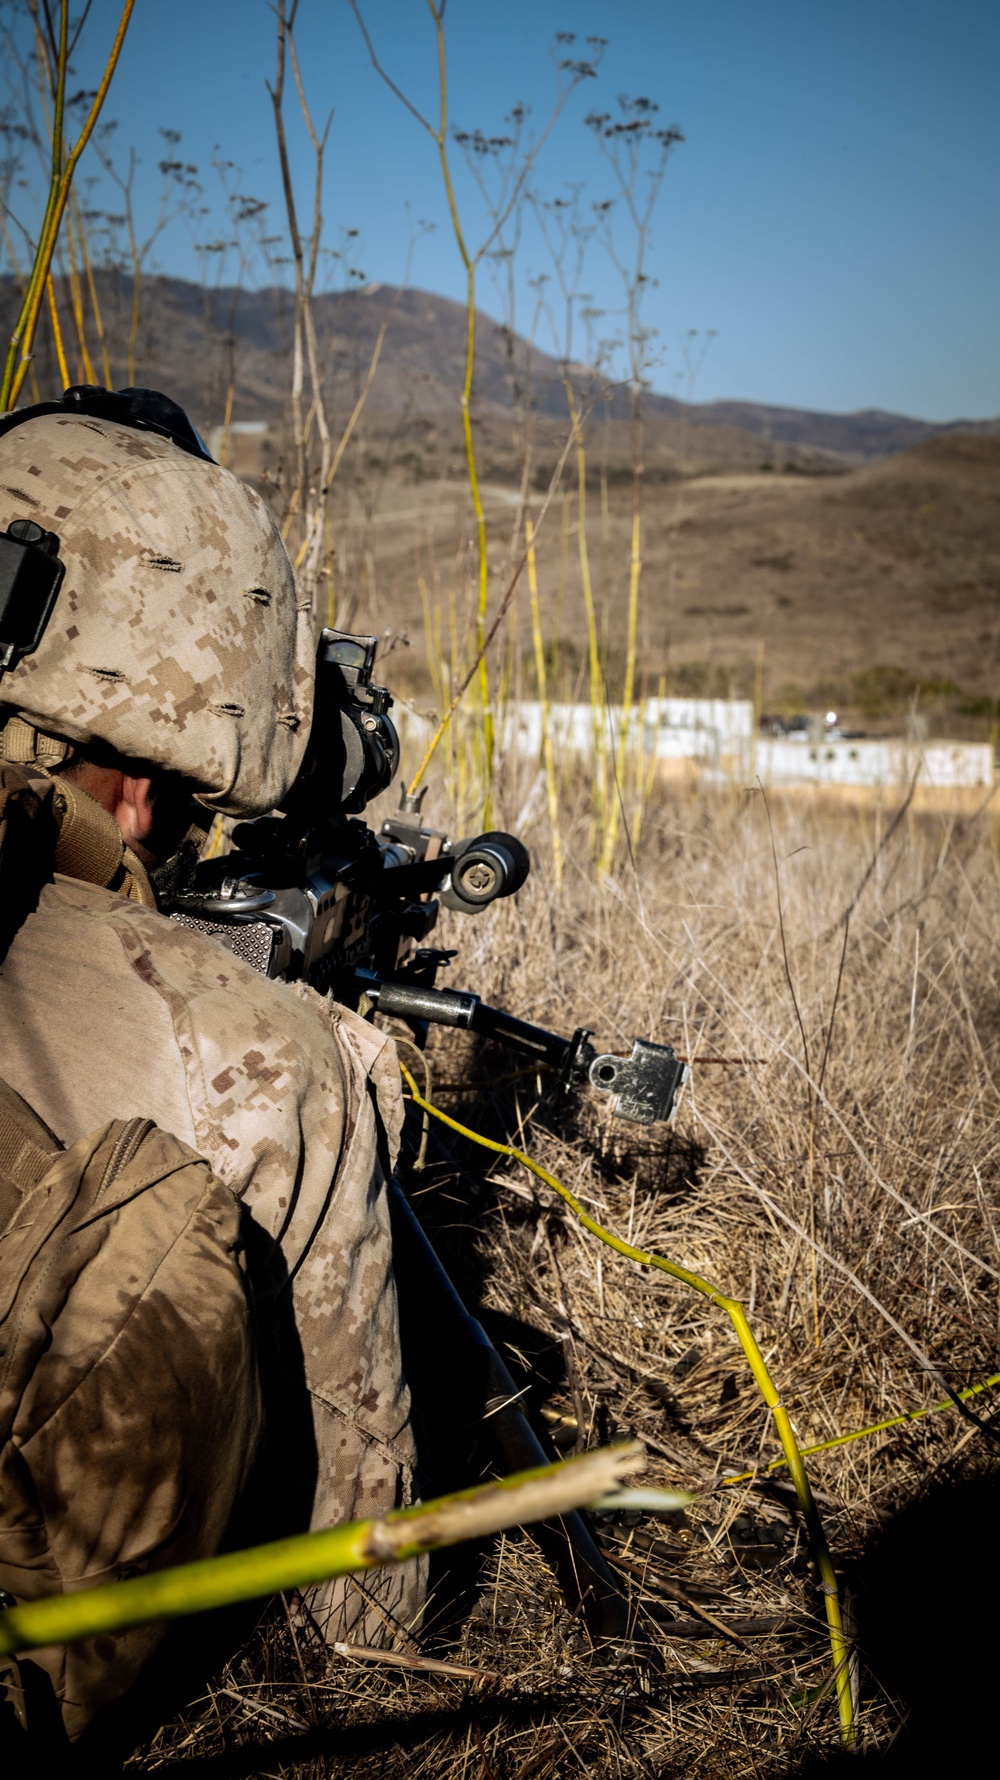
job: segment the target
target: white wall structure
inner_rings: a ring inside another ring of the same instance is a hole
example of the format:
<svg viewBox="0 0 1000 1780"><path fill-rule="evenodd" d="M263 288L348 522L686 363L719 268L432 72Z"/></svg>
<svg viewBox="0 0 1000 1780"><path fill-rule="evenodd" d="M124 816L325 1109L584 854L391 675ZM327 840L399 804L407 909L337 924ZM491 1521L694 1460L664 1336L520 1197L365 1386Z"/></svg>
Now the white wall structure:
<svg viewBox="0 0 1000 1780"><path fill-rule="evenodd" d="M910 744L896 738L828 738L818 741L766 737L756 743L754 769L764 785L851 785L892 788L909 785L917 774L917 783L923 787L943 789L993 786L994 778L993 749L986 743L941 742Z"/></svg>
<svg viewBox="0 0 1000 1780"><path fill-rule="evenodd" d="M647 698L642 708L647 727L652 727L659 737L668 737L674 732L714 733L716 750L726 754L738 746L751 741L753 736L753 706L750 700L663 698Z"/></svg>
<svg viewBox="0 0 1000 1780"><path fill-rule="evenodd" d="M641 744L645 756L665 760L690 760L718 768L734 757L742 758L751 744L753 732L753 707L750 701L649 698L631 709L626 720L622 707L608 706L596 716L590 704L553 704L548 710L553 749L558 753L594 753L595 743L595 720L601 727L605 743L619 744L623 723L627 726L626 746L633 748ZM534 701L523 701L507 713L500 726L500 746L527 755L541 752L543 727L542 705Z"/></svg>
<svg viewBox="0 0 1000 1780"><path fill-rule="evenodd" d="M749 700L649 698L628 713L626 744L630 750L640 745L647 760L694 763L711 775L777 786L859 786L890 789L909 786L916 773L918 785L926 789L991 788L995 779L993 748L987 743L939 741L916 744L896 738L792 737L754 736L754 708ZM592 756L595 750L595 717L590 705L553 704L548 715L555 754ZM525 700L506 714L499 727L499 747L528 757L541 755L543 726L542 705ZM606 743L612 735L618 743L625 718L621 707L611 706L600 715Z"/></svg>

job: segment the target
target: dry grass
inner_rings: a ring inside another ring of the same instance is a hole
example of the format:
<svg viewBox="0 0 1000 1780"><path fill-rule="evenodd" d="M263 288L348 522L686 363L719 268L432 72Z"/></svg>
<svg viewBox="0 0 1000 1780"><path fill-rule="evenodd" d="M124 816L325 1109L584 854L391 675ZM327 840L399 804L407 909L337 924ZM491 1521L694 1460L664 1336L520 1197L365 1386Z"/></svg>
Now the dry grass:
<svg viewBox="0 0 1000 1780"><path fill-rule="evenodd" d="M995 937L1000 917L1000 867L993 809L962 820L905 817L890 836L871 814L782 804L767 812L758 794L707 800L665 791L648 814L638 859L600 889L582 868L557 907L545 883L544 852L523 895L474 923L452 918L462 979L516 1012L564 1030L584 1021L612 1048L640 1033L671 1040L693 1062L692 1081L670 1133L611 1122L594 1095L569 1103L531 1076L503 1082L503 1060L451 1033L437 1033L430 1056L439 1100L475 1127L522 1142L613 1228L710 1276L741 1298L804 1443L937 1399L996 1370L999 1249L995 1211L1000 1129L995 1070L1000 1024ZM822 1616L791 1495L777 1487L721 1487L723 1468L752 1468L780 1450L725 1317L681 1287L598 1250L532 1179L463 1151L428 1165L419 1200L451 1268L512 1363L535 1377L529 1400L564 1447L633 1432L648 1444L649 1479L699 1490L685 1521L603 1525L602 1538L625 1562L664 1672L651 1676L626 1657L595 1658L525 1537L506 1537L478 1559L467 1612L422 1633L419 1647L495 1677L469 1681L328 1657L275 1612L207 1695L128 1764L132 1773L375 1775L534 1780L550 1775L778 1774L837 1739ZM952 1411L809 1461L837 1561L850 1563L888 1513L944 1467L988 1449L990 1439ZM665 1637L664 1611L689 1622L700 1607L720 1620L788 1617L784 1629L735 1644L704 1625L704 1637ZM870 1675L862 1682L864 1739L884 1743L899 1718ZM690 1604L672 1602L663 1584L681 1584ZM863 883L845 938L843 916ZM785 937L779 922L772 829Z"/></svg>

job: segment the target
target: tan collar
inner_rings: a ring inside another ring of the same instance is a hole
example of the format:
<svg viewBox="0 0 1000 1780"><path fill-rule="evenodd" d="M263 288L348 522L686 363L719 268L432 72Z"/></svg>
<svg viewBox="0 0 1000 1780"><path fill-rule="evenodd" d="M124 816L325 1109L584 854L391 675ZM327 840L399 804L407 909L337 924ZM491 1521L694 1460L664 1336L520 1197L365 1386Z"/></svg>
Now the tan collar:
<svg viewBox="0 0 1000 1780"><path fill-rule="evenodd" d="M116 822L87 792L60 777L47 775L34 766L15 765L1 761L3 788L8 793L17 781L30 786L49 809L56 825L55 850L48 854L48 867L42 867L45 877L52 868L63 875L106 888L144 906L157 907L156 898L144 866L126 845Z"/></svg>
<svg viewBox="0 0 1000 1780"><path fill-rule="evenodd" d="M53 786L51 807L59 828L54 860L55 871L82 881L100 885L145 906L157 907L155 895L143 865L126 845L116 822L90 795L60 775L58 769L75 758L75 745L38 729L17 713L10 715L0 730L0 759L10 763L27 778Z"/></svg>

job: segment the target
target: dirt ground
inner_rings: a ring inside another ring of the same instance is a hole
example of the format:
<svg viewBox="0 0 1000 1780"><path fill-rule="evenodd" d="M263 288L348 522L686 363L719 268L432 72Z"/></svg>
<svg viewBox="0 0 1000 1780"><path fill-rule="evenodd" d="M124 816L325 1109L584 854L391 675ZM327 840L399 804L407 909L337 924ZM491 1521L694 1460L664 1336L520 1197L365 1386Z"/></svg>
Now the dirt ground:
<svg viewBox="0 0 1000 1780"><path fill-rule="evenodd" d="M920 706L939 730L942 708L950 731L987 734L1000 659L1000 439L954 435L870 466L834 475L749 471L649 479L645 491L640 660L650 691L664 672L677 690L752 693L756 661L762 659L764 708L831 700L870 719L889 721L921 682ZM361 488L344 481L334 505L338 622L408 639L393 663L397 678L421 685L425 624L420 579L430 612L437 606L446 650L452 606L458 638L468 634L475 528L466 489L457 480L423 479L383 466L367 475ZM557 643L569 691L585 642L575 479L567 476L544 521L538 552L542 623L548 642ZM595 602L608 648L609 682L623 658L632 490L620 475L602 494L599 479L587 491L587 539ZM508 584L517 487L492 481L485 488L494 602ZM526 589L520 590L514 623L524 652L530 651Z"/></svg>

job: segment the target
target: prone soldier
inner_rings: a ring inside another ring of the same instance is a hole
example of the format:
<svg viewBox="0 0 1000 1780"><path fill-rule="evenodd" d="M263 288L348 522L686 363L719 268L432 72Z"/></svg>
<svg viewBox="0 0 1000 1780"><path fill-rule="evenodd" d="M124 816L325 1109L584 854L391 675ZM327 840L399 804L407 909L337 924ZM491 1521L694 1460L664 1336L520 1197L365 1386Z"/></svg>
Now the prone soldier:
<svg viewBox="0 0 1000 1780"><path fill-rule="evenodd" d="M155 882L188 828L192 797L208 812L254 818L278 806L298 773L310 731L315 654L314 627L280 538L260 498L212 460L180 408L152 392L130 391L113 398L71 391L62 399L0 420L0 533L44 542L64 571L43 636L0 680L0 756L34 781L55 781L61 822L54 869L0 963L0 1075L65 1145L112 1118L150 1119L203 1158L240 1203L246 1263L254 1288L267 1413L269 1377L281 1380L271 1397L270 1441L280 1446L286 1489L267 1504L265 1534L378 1514L410 1498L415 1452L402 1367L386 1192L403 1116L392 1042L368 1023L304 985L273 982L190 925L175 924L157 909ZM419 1616L424 1573L415 1565L368 1580L321 1586L307 1603L325 1636L375 1642ZM150 1477L149 1493L177 1505L186 1483ZM128 1550L129 1565L156 1562L156 1516L150 1517L149 1550ZM213 1441L252 1441L252 1428L215 1428ZM209 1454L205 1441L185 1453L186 1466ZM140 1441L143 1406L138 1394L133 1435Z"/></svg>

